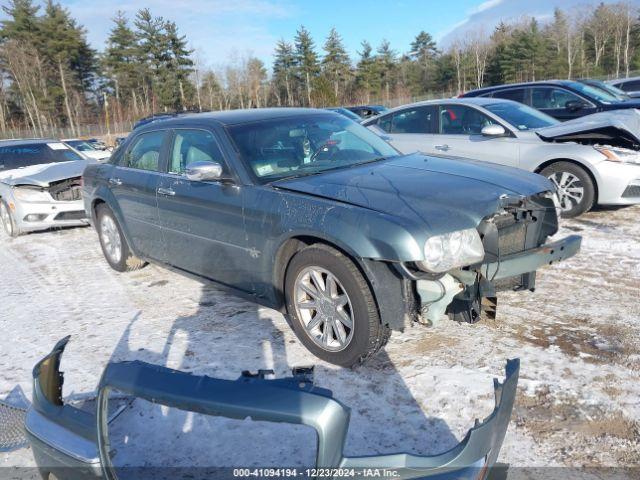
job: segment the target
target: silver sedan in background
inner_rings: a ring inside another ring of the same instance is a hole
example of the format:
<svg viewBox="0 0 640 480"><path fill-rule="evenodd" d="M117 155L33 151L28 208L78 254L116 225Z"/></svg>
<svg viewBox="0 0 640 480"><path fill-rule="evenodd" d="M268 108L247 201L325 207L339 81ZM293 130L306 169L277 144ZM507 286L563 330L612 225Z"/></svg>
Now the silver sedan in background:
<svg viewBox="0 0 640 480"><path fill-rule="evenodd" d="M472 97L421 102L396 108L364 122L364 125L385 136L389 142L403 153L419 151L429 154L459 157L517 167L544 175L555 184L564 217L575 217L597 205L628 205L640 203L640 112L632 110L599 113L562 123L530 107L513 101L491 98Z"/></svg>

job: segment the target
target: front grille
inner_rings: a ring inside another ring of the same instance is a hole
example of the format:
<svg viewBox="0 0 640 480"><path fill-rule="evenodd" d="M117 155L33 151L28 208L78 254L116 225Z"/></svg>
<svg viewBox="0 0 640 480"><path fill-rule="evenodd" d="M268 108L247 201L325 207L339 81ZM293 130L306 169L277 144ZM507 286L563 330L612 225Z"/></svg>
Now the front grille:
<svg viewBox="0 0 640 480"><path fill-rule="evenodd" d="M640 197L640 185L629 185L624 191L622 195L623 198L627 198Z"/></svg>
<svg viewBox="0 0 640 480"><path fill-rule="evenodd" d="M81 178L77 177L73 178L51 183L49 189L51 196L58 201L76 201L82 199L82 191Z"/></svg>
<svg viewBox="0 0 640 480"><path fill-rule="evenodd" d="M80 210L82 211L76 211L62 212L57 215L54 218L54 220L64 221L65 220L78 220L86 218L86 215L84 210Z"/></svg>

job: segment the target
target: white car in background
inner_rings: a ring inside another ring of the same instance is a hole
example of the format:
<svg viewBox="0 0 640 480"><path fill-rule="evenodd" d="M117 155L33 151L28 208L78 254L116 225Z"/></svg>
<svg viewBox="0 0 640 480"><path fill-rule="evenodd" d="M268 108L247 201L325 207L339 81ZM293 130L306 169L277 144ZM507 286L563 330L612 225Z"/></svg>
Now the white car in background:
<svg viewBox="0 0 640 480"><path fill-rule="evenodd" d="M58 140L36 139L0 141L0 224L6 235L12 238L27 232L46 230L55 227L66 227L88 225L81 193L83 169L93 160L87 160L77 152Z"/></svg>
<svg viewBox="0 0 640 480"><path fill-rule="evenodd" d="M419 151L429 154L459 157L517 167L545 175L555 184L564 217L575 217L597 205L628 205L640 203L640 115L637 110L610 111L591 115L562 123L549 116L530 107L513 101L492 98L472 97L422 102L399 107L364 122L364 125L385 136L390 143L403 153Z"/></svg>
<svg viewBox="0 0 640 480"><path fill-rule="evenodd" d="M79 151L88 158L103 162L109 159L111 155L111 152L107 150L98 149L92 142L75 138L77 139L64 139L61 141L70 146L76 150Z"/></svg>

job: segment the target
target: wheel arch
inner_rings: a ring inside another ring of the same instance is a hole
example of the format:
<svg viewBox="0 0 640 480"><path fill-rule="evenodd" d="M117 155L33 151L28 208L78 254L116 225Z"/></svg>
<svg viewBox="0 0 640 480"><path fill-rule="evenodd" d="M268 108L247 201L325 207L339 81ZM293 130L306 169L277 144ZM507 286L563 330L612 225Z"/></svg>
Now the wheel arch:
<svg viewBox="0 0 640 480"><path fill-rule="evenodd" d="M274 258L273 269L273 283L276 295L276 302L282 313L286 313L284 289L287 268L294 255L302 249L314 244L322 244L337 250L352 261L367 283L372 294L381 323L395 330L402 330L405 326L404 317L399 311L411 304L406 302L402 294L406 289L402 279L388 262L373 260L359 257L356 253L339 242L313 234L298 234L289 237L281 243ZM400 298L386 298L391 296Z"/></svg>
<svg viewBox="0 0 640 480"><path fill-rule="evenodd" d="M97 210L100 205L105 205L113 214L118 222L123 234L125 242L126 242L129 249L135 256L142 258L132 242L131 243L129 232L126 224L123 220L120 210L112 207L114 206L105 198L101 196L95 196L91 201L91 211L90 211L92 218L94 227L98 232L97 219Z"/></svg>
<svg viewBox="0 0 640 480"><path fill-rule="evenodd" d="M570 158L555 158L553 159L547 160L542 163L535 168L534 172L540 174L547 167L553 164L561 162L565 162L573 164L583 169L589 176L593 184L594 188L594 205L598 204L599 190L598 181L592 169L586 164L580 161Z"/></svg>
<svg viewBox="0 0 640 480"><path fill-rule="evenodd" d="M362 267L361 260L353 251L338 241L315 234L298 233L291 236L282 241L276 251L273 264L273 283L277 291L278 301L284 305L284 283L287 269L290 262L294 255L299 251L314 244L322 244L332 248L338 251L354 262L366 279L366 275Z"/></svg>

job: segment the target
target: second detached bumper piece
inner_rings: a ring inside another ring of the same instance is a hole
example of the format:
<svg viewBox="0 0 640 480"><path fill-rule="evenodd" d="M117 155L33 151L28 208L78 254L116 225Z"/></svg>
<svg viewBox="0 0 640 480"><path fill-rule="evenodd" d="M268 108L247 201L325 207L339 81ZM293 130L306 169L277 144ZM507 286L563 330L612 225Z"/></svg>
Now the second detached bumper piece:
<svg viewBox="0 0 640 480"><path fill-rule="evenodd" d="M506 380L502 383L494 380L496 402L493 412L482 422L477 421L459 444L447 452L433 456L421 456L402 453L348 458L343 454L350 416L350 409L334 398L331 391L313 385L312 369L294 369L292 378L266 379L263 370L256 375L245 372L235 381L198 376L138 361L107 364L99 385L97 406L95 414L80 410L62 401L63 374L59 370L60 358L70 337L66 337L56 344L52 352L34 367L33 403L26 417L25 426L37 463L44 478L64 470L64 478L85 478L89 476L103 476L109 479L117 479L109 440L109 425L115 419L108 417L108 398L111 390L162 405L213 416L306 425L315 429L317 437L316 467L350 469L362 473L369 469L392 469L398 478L446 477L483 479L495 463L508 426L515 398L519 372L519 360L508 360L506 368Z"/></svg>

